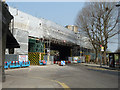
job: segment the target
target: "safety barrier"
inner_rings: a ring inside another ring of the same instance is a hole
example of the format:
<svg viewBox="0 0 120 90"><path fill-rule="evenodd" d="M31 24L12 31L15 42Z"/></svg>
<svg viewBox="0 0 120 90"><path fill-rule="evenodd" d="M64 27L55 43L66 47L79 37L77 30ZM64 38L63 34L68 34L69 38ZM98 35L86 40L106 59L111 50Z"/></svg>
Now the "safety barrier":
<svg viewBox="0 0 120 90"><path fill-rule="evenodd" d="M79 63L81 63L81 60L76 61Z"/></svg>
<svg viewBox="0 0 120 90"><path fill-rule="evenodd" d="M56 61L56 64L58 64L58 61Z"/></svg>
<svg viewBox="0 0 120 90"><path fill-rule="evenodd" d="M78 63L78 60L75 60L74 63Z"/></svg>
<svg viewBox="0 0 120 90"><path fill-rule="evenodd" d="M47 64L47 60L40 60L39 63L41 65L46 65Z"/></svg>
<svg viewBox="0 0 120 90"><path fill-rule="evenodd" d="M67 62L68 61L61 61L61 65L64 66Z"/></svg>
<svg viewBox="0 0 120 90"><path fill-rule="evenodd" d="M58 62L58 65L61 65L61 62Z"/></svg>
<svg viewBox="0 0 120 90"><path fill-rule="evenodd" d="M61 63L61 61L57 61L57 64Z"/></svg>
<svg viewBox="0 0 120 90"><path fill-rule="evenodd" d="M47 60L43 60L43 65L46 65L47 64Z"/></svg>
<svg viewBox="0 0 120 90"><path fill-rule="evenodd" d="M26 67L30 66L30 61L22 61L21 64L22 62L21 67Z"/></svg>
<svg viewBox="0 0 120 90"><path fill-rule="evenodd" d="M30 61L21 61L23 62L19 61L11 61L7 62L4 62L4 67L5 69L12 68L25 67L31 66L30 65Z"/></svg>
<svg viewBox="0 0 120 90"><path fill-rule="evenodd" d="M4 68L7 69L8 69L9 65L9 63L8 62L4 62Z"/></svg>
<svg viewBox="0 0 120 90"><path fill-rule="evenodd" d="M10 61L9 63L9 67L12 68L22 67L21 66L21 62L19 61Z"/></svg>
<svg viewBox="0 0 120 90"><path fill-rule="evenodd" d="M43 65L43 63L41 59L39 62L40 65Z"/></svg>
<svg viewBox="0 0 120 90"><path fill-rule="evenodd" d="M58 65L63 66L65 65L65 61L62 61L58 62Z"/></svg>
<svg viewBox="0 0 120 90"><path fill-rule="evenodd" d="M58 64L58 61L54 61L54 64Z"/></svg>
<svg viewBox="0 0 120 90"><path fill-rule="evenodd" d="M68 63L71 63L71 61L68 61Z"/></svg>
<svg viewBox="0 0 120 90"><path fill-rule="evenodd" d="M65 64L67 64L67 61L65 61Z"/></svg>

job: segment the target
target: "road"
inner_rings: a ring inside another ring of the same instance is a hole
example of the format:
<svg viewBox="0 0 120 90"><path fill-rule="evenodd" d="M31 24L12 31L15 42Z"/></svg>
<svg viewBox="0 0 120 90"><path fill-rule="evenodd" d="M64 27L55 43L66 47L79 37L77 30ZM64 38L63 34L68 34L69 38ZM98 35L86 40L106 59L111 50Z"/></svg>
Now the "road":
<svg viewBox="0 0 120 90"><path fill-rule="evenodd" d="M70 65L62 66L55 65L41 66L32 66L25 68L9 69L5 71L6 73L6 82L3 83L3 88L117 88L118 86L118 72L113 70L109 70L97 69L93 67L85 66L81 64L68 64Z"/></svg>

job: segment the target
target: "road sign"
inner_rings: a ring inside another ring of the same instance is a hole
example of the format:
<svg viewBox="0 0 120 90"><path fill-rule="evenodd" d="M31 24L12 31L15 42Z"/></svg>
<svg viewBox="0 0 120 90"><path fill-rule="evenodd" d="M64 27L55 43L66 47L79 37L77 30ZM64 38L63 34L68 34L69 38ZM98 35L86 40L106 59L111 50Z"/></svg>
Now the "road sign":
<svg viewBox="0 0 120 90"><path fill-rule="evenodd" d="M61 65L65 66L63 65L65 65L65 61L61 61Z"/></svg>
<svg viewBox="0 0 120 90"><path fill-rule="evenodd" d="M50 52L49 48L48 50L47 48L47 52Z"/></svg>
<svg viewBox="0 0 120 90"><path fill-rule="evenodd" d="M82 53L82 51L79 52Z"/></svg>
<svg viewBox="0 0 120 90"><path fill-rule="evenodd" d="M28 55L19 55L19 61L28 61Z"/></svg>
<svg viewBox="0 0 120 90"><path fill-rule="evenodd" d="M102 51L104 51L104 47L102 45L101 50Z"/></svg>

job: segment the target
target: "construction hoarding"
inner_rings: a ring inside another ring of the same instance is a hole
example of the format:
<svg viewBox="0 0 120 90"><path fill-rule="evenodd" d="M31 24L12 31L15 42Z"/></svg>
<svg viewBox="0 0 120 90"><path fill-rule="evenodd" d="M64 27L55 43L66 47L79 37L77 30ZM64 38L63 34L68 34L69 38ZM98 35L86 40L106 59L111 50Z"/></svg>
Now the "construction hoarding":
<svg viewBox="0 0 120 90"><path fill-rule="evenodd" d="M31 63L29 64L34 65L39 65L39 61L44 59L44 55L46 55L44 53L36 52L29 52L28 55L28 59Z"/></svg>

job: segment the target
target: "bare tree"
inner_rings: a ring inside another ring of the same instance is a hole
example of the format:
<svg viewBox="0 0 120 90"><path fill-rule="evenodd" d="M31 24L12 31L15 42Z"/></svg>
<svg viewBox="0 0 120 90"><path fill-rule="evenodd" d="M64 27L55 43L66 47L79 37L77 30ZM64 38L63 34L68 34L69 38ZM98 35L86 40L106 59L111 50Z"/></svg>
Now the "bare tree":
<svg viewBox="0 0 120 90"><path fill-rule="evenodd" d="M96 59L98 62L98 53L100 53L100 45L104 46L104 51L103 53L104 57L104 61L106 61L106 51L108 47L107 48L108 40L108 39L112 37L118 33L118 30L116 28L118 22L118 18L117 9L115 5L117 4L114 2L93 2L91 3L86 3L83 9L79 12L76 20L75 23L79 28L80 31L85 35L90 38L90 41L92 44L96 54Z"/></svg>

